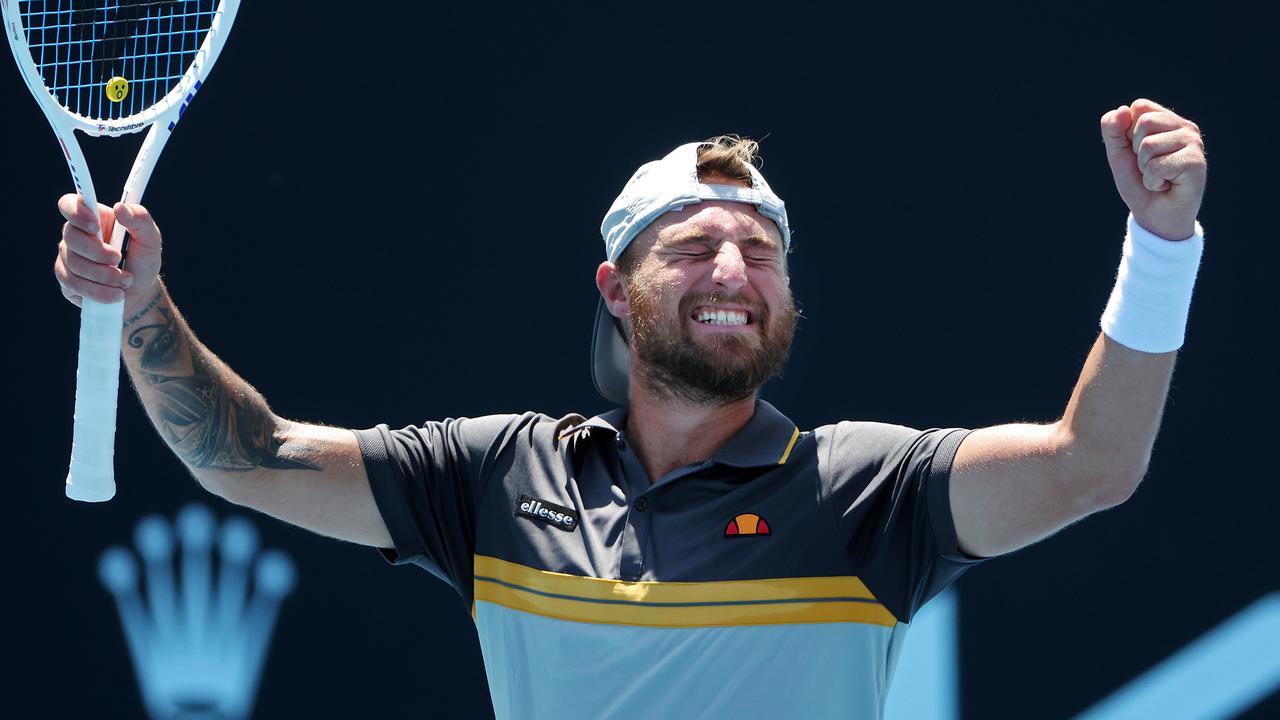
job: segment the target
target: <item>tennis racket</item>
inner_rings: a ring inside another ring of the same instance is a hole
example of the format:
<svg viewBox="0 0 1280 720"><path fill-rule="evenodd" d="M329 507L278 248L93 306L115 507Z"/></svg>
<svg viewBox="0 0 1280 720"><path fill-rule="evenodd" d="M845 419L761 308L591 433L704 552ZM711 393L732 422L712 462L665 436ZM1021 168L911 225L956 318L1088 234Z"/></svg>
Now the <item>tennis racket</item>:
<svg viewBox="0 0 1280 720"><path fill-rule="evenodd" d="M0 0L5 33L24 79L61 144L76 190L88 208L97 210L97 197L84 157L73 131L78 129L86 135L116 137L149 129L125 183L120 201L138 203L166 141L212 67L224 43L238 8L238 0ZM71 457L66 484L67 497L83 501L106 501L115 495L113 464L123 311L123 302L101 303L85 298L82 305ZM116 224L109 242L123 252L128 249L124 226Z"/></svg>

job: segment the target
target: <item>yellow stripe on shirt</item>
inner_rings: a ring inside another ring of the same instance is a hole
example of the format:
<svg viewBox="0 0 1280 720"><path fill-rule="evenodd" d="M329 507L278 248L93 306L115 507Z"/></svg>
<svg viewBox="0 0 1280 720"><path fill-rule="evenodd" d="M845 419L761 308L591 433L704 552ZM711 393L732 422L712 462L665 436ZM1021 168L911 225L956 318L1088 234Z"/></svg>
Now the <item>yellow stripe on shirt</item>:
<svg viewBox="0 0 1280 720"><path fill-rule="evenodd" d="M475 600L490 602L518 610L556 618L585 622L670 627L690 627L838 622L854 622L893 626L897 619L880 604L856 576L817 577L701 582L628 582L542 571L486 556L475 556Z"/></svg>

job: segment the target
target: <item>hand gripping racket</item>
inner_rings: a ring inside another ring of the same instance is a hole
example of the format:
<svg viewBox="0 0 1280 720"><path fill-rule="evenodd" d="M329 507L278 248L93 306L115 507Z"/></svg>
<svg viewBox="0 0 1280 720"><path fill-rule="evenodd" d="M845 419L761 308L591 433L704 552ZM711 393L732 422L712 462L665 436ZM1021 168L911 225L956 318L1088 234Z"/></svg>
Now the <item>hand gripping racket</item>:
<svg viewBox="0 0 1280 720"><path fill-rule="evenodd" d="M0 0L5 32L21 73L61 144L77 191L88 207L97 210L97 199L84 157L73 131L77 129L88 135L116 137L149 128L125 184L120 201L139 202L157 160L174 127L213 66L233 22L239 0ZM113 459L124 303L99 303L84 297L82 305L72 449L66 496L81 501L105 501L114 496ZM128 243L123 226L116 224L109 243L125 252Z"/></svg>

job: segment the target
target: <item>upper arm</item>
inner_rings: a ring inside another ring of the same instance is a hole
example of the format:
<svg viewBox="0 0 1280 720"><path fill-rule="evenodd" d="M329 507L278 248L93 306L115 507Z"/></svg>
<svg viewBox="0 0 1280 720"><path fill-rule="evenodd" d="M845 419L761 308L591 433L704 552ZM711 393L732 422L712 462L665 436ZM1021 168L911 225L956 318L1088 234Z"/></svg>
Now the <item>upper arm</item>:
<svg viewBox="0 0 1280 720"><path fill-rule="evenodd" d="M1013 424L990 427L971 432L958 448L951 472L949 495L953 520L959 545L967 555L988 557L1016 550L1046 537L1075 521L1105 506L1089 489L1095 486L1071 471L1069 442L1058 423L1045 425Z"/></svg>
<svg viewBox="0 0 1280 720"><path fill-rule="evenodd" d="M254 508L273 517L327 536L375 547L391 547L391 537L374 499L356 437L351 430L283 421L275 436L281 443L278 461L264 464L250 472L232 476L215 490L231 502Z"/></svg>

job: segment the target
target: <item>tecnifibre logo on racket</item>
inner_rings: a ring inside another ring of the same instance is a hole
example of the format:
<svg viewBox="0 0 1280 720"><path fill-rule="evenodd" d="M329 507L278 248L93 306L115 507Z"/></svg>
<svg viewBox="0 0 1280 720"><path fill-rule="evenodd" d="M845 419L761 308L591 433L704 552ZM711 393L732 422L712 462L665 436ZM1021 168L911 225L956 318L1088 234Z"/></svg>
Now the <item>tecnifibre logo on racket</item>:
<svg viewBox="0 0 1280 720"><path fill-rule="evenodd" d="M211 511L195 503L181 510L174 524L157 515L142 518L135 530L135 543L141 566L132 551L118 546L105 550L99 564L100 579L115 599L145 705L151 718L202 717L249 718L278 610L284 597L292 591L296 577L292 561L280 550L259 551L259 539L253 524L241 517L229 517L219 527Z"/></svg>

